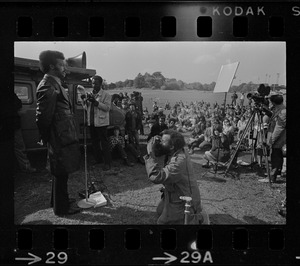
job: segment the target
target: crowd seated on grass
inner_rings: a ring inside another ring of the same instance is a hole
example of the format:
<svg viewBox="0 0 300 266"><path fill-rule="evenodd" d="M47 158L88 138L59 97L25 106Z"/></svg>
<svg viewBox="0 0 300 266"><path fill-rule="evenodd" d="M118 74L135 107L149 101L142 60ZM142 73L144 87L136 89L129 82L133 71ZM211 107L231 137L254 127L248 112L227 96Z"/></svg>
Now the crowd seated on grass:
<svg viewBox="0 0 300 266"><path fill-rule="evenodd" d="M139 121L135 121L137 126L136 131L138 135L144 135L144 126L149 128L150 132L147 137L147 141L156 135L158 135L166 128L172 129L184 134L188 139L187 143L190 154L192 154L197 150L201 152L211 152L214 147L213 143L214 137L214 128L222 129L222 133L225 137L227 146L231 149L235 143L239 141L250 117L253 106L249 101L249 105L229 104L220 104L216 103L212 104L204 101L197 101L188 103L181 101L176 102L173 106L167 101L161 107L157 101L153 101L153 106L152 113L146 108L142 107L142 97L140 93L134 92L128 96L121 93L113 96L113 103L125 112L126 117L128 117L128 112L133 111L128 107L133 105ZM247 140L244 144L249 146L251 141ZM249 134L245 137L249 139ZM134 144L139 146L139 142ZM138 151L140 147L136 147Z"/></svg>

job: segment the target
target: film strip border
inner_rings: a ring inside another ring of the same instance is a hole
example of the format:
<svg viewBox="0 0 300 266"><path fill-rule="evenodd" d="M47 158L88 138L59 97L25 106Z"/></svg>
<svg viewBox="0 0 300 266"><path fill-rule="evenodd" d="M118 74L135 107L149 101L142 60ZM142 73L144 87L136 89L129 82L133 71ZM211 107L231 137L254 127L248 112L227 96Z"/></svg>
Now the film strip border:
<svg viewBox="0 0 300 266"><path fill-rule="evenodd" d="M127 3L125 12L123 3L104 3L99 6L95 4L82 6L72 3L67 5L60 3L52 4L47 2L47 8L43 8L39 5L21 5L14 14L14 18L9 21L15 21L16 40L36 39L49 40L54 39L58 41L67 39L78 40L120 40L133 41L138 40L151 41L155 40L174 41L200 41L211 40L215 41L227 39L236 41L247 40L271 40L276 41L285 39L298 33L294 26L300 11L297 5L276 5L269 3L228 4L224 3L197 3L193 2L185 3ZM289 28L288 35L285 28Z"/></svg>
<svg viewBox="0 0 300 266"><path fill-rule="evenodd" d="M104 227L100 228L84 227L40 227L36 226L32 228L27 227L16 230L11 238L15 247L11 252L2 253L2 263L13 264L26 259L42 263L71 264L119 264L123 265L146 264L178 263L187 264L207 263L222 264L243 264L253 262L260 264L272 263L285 264L289 262L299 263L300 256L295 256L295 250L291 249L286 243L293 239L286 229L275 227L268 229L264 227L253 227L249 228L232 226L219 228L180 227L176 226L170 227L143 226L139 227L131 226L125 227Z"/></svg>

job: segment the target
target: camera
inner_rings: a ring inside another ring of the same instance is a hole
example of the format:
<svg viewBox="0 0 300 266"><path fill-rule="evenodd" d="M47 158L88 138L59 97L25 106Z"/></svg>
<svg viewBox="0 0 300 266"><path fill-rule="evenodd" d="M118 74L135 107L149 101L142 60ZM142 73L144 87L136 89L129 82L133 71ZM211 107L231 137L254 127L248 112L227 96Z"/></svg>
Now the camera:
<svg viewBox="0 0 300 266"><path fill-rule="evenodd" d="M160 156L165 155L163 147L161 141L161 136L157 135L153 137L154 139L154 144L153 149L154 147L154 153L156 157L162 157Z"/></svg>
<svg viewBox="0 0 300 266"><path fill-rule="evenodd" d="M91 101L95 100L95 98L92 92L90 92L86 94L87 96L87 100L91 100Z"/></svg>
<svg viewBox="0 0 300 266"><path fill-rule="evenodd" d="M263 84L261 84L257 90L257 92L253 93L248 93L247 96L248 99L252 99L253 100L255 104L260 104L269 105L269 103L267 99L266 98L270 93L270 87Z"/></svg>

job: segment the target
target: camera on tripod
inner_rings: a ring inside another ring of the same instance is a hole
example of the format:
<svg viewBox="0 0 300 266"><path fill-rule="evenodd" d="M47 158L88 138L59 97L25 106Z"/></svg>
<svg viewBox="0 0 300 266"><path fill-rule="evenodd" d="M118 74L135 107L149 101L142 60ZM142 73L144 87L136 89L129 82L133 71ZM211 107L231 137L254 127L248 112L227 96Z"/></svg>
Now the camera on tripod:
<svg viewBox="0 0 300 266"><path fill-rule="evenodd" d="M270 87L263 84L261 84L257 90L257 92L253 93L248 93L247 96L248 99L252 99L256 105L258 105L263 104L268 106L269 103L267 99L266 98L270 93Z"/></svg>

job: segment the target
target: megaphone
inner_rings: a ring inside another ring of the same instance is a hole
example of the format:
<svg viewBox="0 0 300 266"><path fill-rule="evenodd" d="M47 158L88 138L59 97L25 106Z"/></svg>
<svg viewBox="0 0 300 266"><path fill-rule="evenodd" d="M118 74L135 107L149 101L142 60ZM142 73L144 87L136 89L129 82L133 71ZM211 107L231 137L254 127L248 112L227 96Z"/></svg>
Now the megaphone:
<svg viewBox="0 0 300 266"><path fill-rule="evenodd" d="M68 65L68 66L73 67L82 68L86 68L86 53L84 52L81 54L77 55L77 56L66 59L66 61Z"/></svg>

